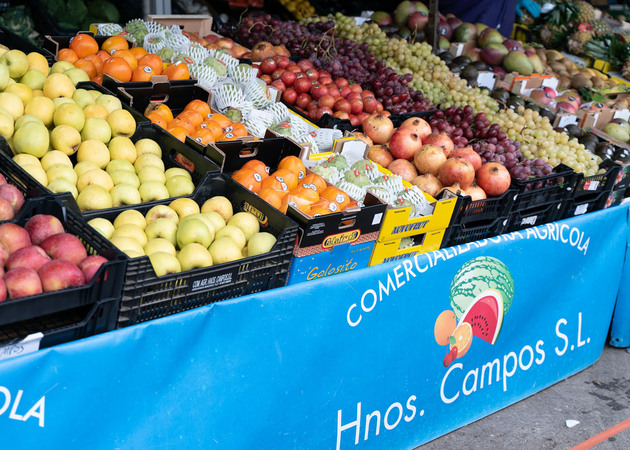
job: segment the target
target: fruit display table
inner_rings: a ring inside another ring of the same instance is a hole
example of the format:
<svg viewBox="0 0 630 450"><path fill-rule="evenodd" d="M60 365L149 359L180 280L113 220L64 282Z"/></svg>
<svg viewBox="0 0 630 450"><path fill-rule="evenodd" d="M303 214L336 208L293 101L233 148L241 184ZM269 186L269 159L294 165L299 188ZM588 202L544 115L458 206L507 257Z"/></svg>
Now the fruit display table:
<svg viewBox="0 0 630 450"><path fill-rule="evenodd" d="M241 297L0 362L0 428L6 448L58 447L71 448L148 448L154 446L209 448L413 448L533 394L595 363L605 344L622 275L628 231L628 205L624 205L570 219L322 279Z"/></svg>
<svg viewBox="0 0 630 450"><path fill-rule="evenodd" d="M622 275L622 280L627 280L621 283L613 316L610 332L610 345L617 347L621 347L625 348L630 347L630 284L626 281L630 279L630 265L628 262L630 258L630 233L625 244L626 252L626 258Z"/></svg>

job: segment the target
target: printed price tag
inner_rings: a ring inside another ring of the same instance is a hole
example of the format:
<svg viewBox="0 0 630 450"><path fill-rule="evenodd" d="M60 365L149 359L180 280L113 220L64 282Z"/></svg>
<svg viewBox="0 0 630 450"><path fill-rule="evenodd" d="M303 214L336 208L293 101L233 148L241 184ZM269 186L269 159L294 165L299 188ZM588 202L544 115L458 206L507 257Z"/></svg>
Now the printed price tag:
<svg viewBox="0 0 630 450"><path fill-rule="evenodd" d="M575 215L580 215L586 213L588 209L588 203L576 206Z"/></svg>
<svg viewBox="0 0 630 450"><path fill-rule="evenodd" d="M34 352L39 350L40 342L44 335L40 332L37 332L28 336L19 342L0 347L0 360L8 359L17 356Z"/></svg>
<svg viewBox="0 0 630 450"><path fill-rule="evenodd" d="M478 87L482 88L493 89L496 81L496 75L492 72L482 72L478 74L477 83Z"/></svg>
<svg viewBox="0 0 630 450"><path fill-rule="evenodd" d="M594 180L590 181L586 181L584 184L584 190L589 191L595 190L597 189L599 185L599 181L597 180Z"/></svg>
<svg viewBox="0 0 630 450"><path fill-rule="evenodd" d="M577 116L568 114L566 115L561 115L558 120L557 127L564 128L565 126L572 125L576 125L578 124L578 120Z"/></svg>
<svg viewBox="0 0 630 450"><path fill-rule="evenodd" d="M533 216L527 217L522 219L521 224L522 225L532 225L532 226L536 224L537 216L535 215Z"/></svg>

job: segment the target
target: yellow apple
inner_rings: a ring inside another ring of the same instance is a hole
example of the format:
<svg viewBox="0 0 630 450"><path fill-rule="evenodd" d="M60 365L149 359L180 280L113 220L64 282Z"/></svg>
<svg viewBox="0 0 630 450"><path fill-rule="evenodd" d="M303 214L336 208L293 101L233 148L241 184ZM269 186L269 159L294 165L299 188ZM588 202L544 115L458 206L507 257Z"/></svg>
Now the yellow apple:
<svg viewBox="0 0 630 450"><path fill-rule="evenodd" d="M108 145L109 150L111 159L123 159L127 160L132 164L134 163L137 157L137 151L135 146L133 142L127 137L119 135L112 138Z"/></svg>
<svg viewBox="0 0 630 450"><path fill-rule="evenodd" d="M78 191L75 184L72 183L66 179L62 178L58 178L53 180L49 181L47 187L51 192L56 193L61 193L68 192L72 195L75 200L78 196Z"/></svg>
<svg viewBox="0 0 630 450"><path fill-rule="evenodd" d="M84 173L78 177L77 184L77 188L80 194L87 186L94 185L98 185L110 192L114 186L113 182L110 176L104 170L100 169L93 169Z"/></svg>
<svg viewBox="0 0 630 450"><path fill-rule="evenodd" d="M200 208L197 202L190 198L177 198L169 203L169 207L176 211L179 217L180 223L184 217L192 214L196 214L200 213Z"/></svg>
<svg viewBox="0 0 630 450"><path fill-rule="evenodd" d="M73 82L68 76L63 73L52 73L47 77L42 89L45 96L51 99L62 97L71 97L75 89Z"/></svg>
<svg viewBox="0 0 630 450"><path fill-rule="evenodd" d="M14 120L16 120L24 114L24 105L20 96L13 92L7 92L5 88L5 92L0 93L0 107L4 109L11 114Z"/></svg>
<svg viewBox="0 0 630 450"><path fill-rule="evenodd" d="M37 69L29 69L20 79L20 83L21 83L29 87L31 91L36 90L42 90L45 82L46 76L42 72Z"/></svg>
<svg viewBox="0 0 630 450"><path fill-rule="evenodd" d="M34 97L29 101L24 109L24 114L30 114L39 117L47 127L51 126L53 122L54 114L56 108L54 102L50 98L43 96L37 96L39 97Z"/></svg>
<svg viewBox="0 0 630 450"><path fill-rule="evenodd" d="M7 87L4 91L6 93L13 93L17 95L21 99L22 103L22 107L23 109L33 97L32 89L26 84L19 82L20 83L15 83Z"/></svg>
<svg viewBox="0 0 630 450"><path fill-rule="evenodd" d="M27 58L29 63L29 69L35 69L41 72L43 75L48 76L50 69L48 62L45 56L38 52L31 52L27 54Z"/></svg>
<svg viewBox="0 0 630 450"><path fill-rule="evenodd" d="M81 191L79 193L76 200L81 211L97 210L112 207L112 201L111 196L107 189L97 184L92 184L87 186Z"/></svg>
<svg viewBox="0 0 630 450"><path fill-rule="evenodd" d="M15 131L13 138L14 153L27 153L40 158L48 151L50 139L48 129L40 123L36 122L28 122Z"/></svg>
<svg viewBox="0 0 630 450"><path fill-rule="evenodd" d="M105 144L108 144L111 139L111 129L107 121L100 118L92 117L85 120L85 124L81 132L82 138L84 141L94 139L99 140Z"/></svg>
<svg viewBox="0 0 630 450"><path fill-rule="evenodd" d="M0 108L0 136L6 139L10 138L14 135L15 127L13 116L3 108Z"/></svg>
<svg viewBox="0 0 630 450"><path fill-rule="evenodd" d="M95 139L83 140L76 153L78 162L87 161L93 161L99 168L104 169L110 161L110 154L108 148L102 141Z"/></svg>
<svg viewBox="0 0 630 450"><path fill-rule="evenodd" d="M144 229L135 224L127 223L117 227L116 226L111 238L121 237L125 237L133 239L139 243L143 247L146 245L148 240L145 233Z"/></svg>
<svg viewBox="0 0 630 450"><path fill-rule="evenodd" d="M58 150L68 155L72 155L76 153L82 141L80 133L74 126L63 124L55 127L50 134L50 144L53 149Z"/></svg>
<svg viewBox="0 0 630 450"><path fill-rule="evenodd" d="M56 108L53 119L54 126L65 125L70 125L78 131L81 132L85 123L85 116L81 107L75 103L67 103Z"/></svg>
<svg viewBox="0 0 630 450"><path fill-rule="evenodd" d="M119 136L130 137L136 131L136 121L129 111L122 109L118 109L111 112L106 120L110 126L112 136Z"/></svg>
<svg viewBox="0 0 630 450"><path fill-rule="evenodd" d="M42 168L46 171L54 165L59 164L63 164L73 168L72 162L68 156L64 153L58 150L49 150L41 157L40 161Z"/></svg>
<svg viewBox="0 0 630 450"><path fill-rule="evenodd" d="M87 223L98 232L102 235L109 240L112 236L115 229L113 224L107 219L99 217L89 220Z"/></svg>
<svg viewBox="0 0 630 450"><path fill-rule="evenodd" d="M137 210L133 209L128 209L118 214L113 223L115 228L125 224L133 224L138 226L144 230L147 226L147 222L143 214Z"/></svg>
<svg viewBox="0 0 630 450"><path fill-rule="evenodd" d="M112 197L112 202L114 207L126 205L133 205L138 204L142 202L139 191L137 187L131 184L125 183L115 184L110 193Z"/></svg>
<svg viewBox="0 0 630 450"><path fill-rule="evenodd" d="M161 148L157 142L152 139L148 138L144 138L139 140L135 143L138 157L139 156L146 153L152 154L156 156L161 159L163 155Z"/></svg>
<svg viewBox="0 0 630 450"><path fill-rule="evenodd" d="M84 112L86 119L91 117L98 118L106 120L110 112L102 105L93 104L85 107Z"/></svg>

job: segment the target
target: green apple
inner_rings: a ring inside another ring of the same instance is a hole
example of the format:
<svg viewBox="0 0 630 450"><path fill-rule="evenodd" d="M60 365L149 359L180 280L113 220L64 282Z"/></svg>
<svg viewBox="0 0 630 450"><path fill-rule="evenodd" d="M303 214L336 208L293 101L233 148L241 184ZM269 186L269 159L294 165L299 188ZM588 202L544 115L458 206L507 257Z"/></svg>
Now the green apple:
<svg viewBox="0 0 630 450"><path fill-rule="evenodd" d="M247 242L246 236L241 229L233 225L227 225L215 232L215 239L218 239L220 237L228 237L239 247L239 251L244 248Z"/></svg>
<svg viewBox="0 0 630 450"><path fill-rule="evenodd" d="M256 217L252 214L248 212L239 212L234 214L227 224L236 226L242 230L245 235L246 239L248 240L255 234L259 232L260 228L260 223Z"/></svg>
<svg viewBox="0 0 630 450"><path fill-rule="evenodd" d="M129 111L122 109L118 109L111 112L110 113L107 119L111 129L112 136L121 136L128 137L132 136L136 129L136 121Z"/></svg>
<svg viewBox="0 0 630 450"><path fill-rule="evenodd" d="M139 173L142 168L149 165L156 166L160 168L163 173L165 170L164 162L162 161L161 156L159 157L155 155L151 154L143 154L139 155L134 163L134 166L137 173Z"/></svg>
<svg viewBox="0 0 630 450"><path fill-rule="evenodd" d="M224 196L214 196L205 201L202 205L201 210L202 213L208 211L214 211L221 215L226 223L229 221L233 214L233 208L232 204L229 199Z"/></svg>
<svg viewBox="0 0 630 450"><path fill-rule="evenodd" d="M138 177L135 173L124 170L108 172L115 186L120 184L124 184L132 186L137 190L140 188L141 183Z"/></svg>
<svg viewBox="0 0 630 450"><path fill-rule="evenodd" d="M113 224L107 219L98 217L90 220L88 222L89 225L102 235L109 240L111 237L115 229Z"/></svg>
<svg viewBox="0 0 630 450"><path fill-rule="evenodd" d="M177 212L181 222L183 218L187 216L192 214L196 214L200 213L200 208L197 202L190 198L177 198L169 203L169 206Z"/></svg>
<svg viewBox="0 0 630 450"><path fill-rule="evenodd" d="M120 237L125 237L133 239L139 243L143 247L145 246L148 240L146 236L145 232L142 228L137 225L129 223L130 224L124 224L118 227L116 226L111 238Z"/></svg>
<svg viewBox="0 0 630 450"><path fill-rule="evenodd" d="M51 192L55 193L59 193L70 192L70 193L76 201L78 195L78 191L75 185L66 179L58 178L53 180L49 181L47 187Z"/></svg>
<svg viewBox="0 0 630 450"><path fill-rule="evenodd" d="M185 221L191 219L195 219L200 220L205 223L208 228L213 236L214 237L216 231L212 222L208 217L201 213L193 213L195 214L190 214L183 217L180 221L180 226Z"/></svg>
<svg viewBox="0 0 630 450"><path fill-rule="evenodd" d="M79 88L75 90L72 96L73 100L83 109L88 106L95 104L95 100L86 89Z"/></svg>
<svg viewBox="0 0 630 450"><path fill-rule="evenodd" d="M46 169L46 174L49 181L49 185L52 181L59 179L63 179L69 182L75 187L78 179L78 177L76 173L71 165L69 166L65 164L55 164Z"/></svg>
<svg viewBox="0 0 630 450"><path fill-rule="evenodd" d="M43 121L38 117L34 115L30 114L24 114L16 120L14 125L15 129L19 129L23 124L30 122L37 122L43 124Z"/></svg>
<svg viewBox="0 0 630 450"><path fill-rule="evenodd" d="M80 176L86 172L93 169L97 169L101 168L92 161L82 161L74 165L74 169L78 177L79 176Z"/></svg>
<svg viewBox="0 0 630 450"><path fill-rule="evenodd" d="M113 182L111 178L108 173L101 169L97 168L85 172L78 177L77 184L77 188L80 193L84 191L88 186L93 185L97 185L105 189L109 193L114 186ZM111 201L111 194L110 199Z"/></svg>
<svg viewBox="0 0 630 450"><path fill-rule="evenodd" d="M71 68L74 68L74 65L68 61L56 61L51 67L50 73L49 75L57 73L62 73Z"/></svg>
<svg viewBox="0 0 630 450"><path fill-rule="evenodd" d="M0 108L2 108L12 115L14 121L16 120L24 114L24 105L20 96L15 93L11 92L2 92L0 95Z"/></svg>
<svg viewBox="0 0 630 450"><path fill-rule="evenodd" d="M145 231L147 239L163 238L175 245L177 244L177 234L178 224L167 218L161 217L149 222L144 231Z"/></svg>
<svg viewBox="0 0 630 450"><path fill-rule="evenodd" d="M10 138L14 134L15 128L14 120L12 115L3 108L0 108L0 136L6 139Z"/></svg>
<svg viewBox="0 0 630 450"><path fill-rule="evenodd" d="M208 249L200 244L195 242L188 244L182 248L177 256L181 266L182 271L191 270L197 268L208 267L212 265L213 261Z"/></svg>
<svg viewBox="0 0 630 450"><path fill-rule="evenodd" d="M273 234L266 232L258 232L251 237L248 241L247 247L248 251L248 256L254 256L266 253L272 249L276 242L276 238Z"/></svg>
<svg viewBox="0 0 630 450"><path fill-rule="evenodd" d="M172 177L175 176L184 176L192 180L191 174L186 170L182 168L178 167L171 167L165 171L165 175L167 179Z"/></svg>
<svg viewBox="0 0 630 450"><path fill-rule="evenodd" d="M137 187L131 184L123 183L114 185L110 192L112 199L113 205L114 207L128 205L132 205L141 203L141 199L139 191Z"/></svg>
<svg viewBox="0 0 630 450"><path fill-rule="evenodd" d="M80 191L76 200L81 211L97 210L101 209L110 208L113 206L111 196L108 190L97 184L90 184Z"/></svg>
<svg viewBox="0 0 630 450"><path fill-rule="evenodd" d="M76 153L82 141L80 133L74 126L63 124L54 127L50 134L50 144L53 149L58 150L68 155L72 155Z"/></svg>
<svg viewBox="0 0 630 450"><path fill-rule="evenodd" d="M158 167L149 165L142 168L137 174L139 179L141 183L152 181L157 181L163 184L167 181L164 172Z"/></svg>
<svg viewBox="0 0 630 450"><path fill-rule="evenodd" d="M22 50L13 49L5 53L0 56L0 64L4 65L8 68L10 77L14 79L20 78L29 68L29 61L26 54Z"/></svg>
<svg viewBox="0 0 630 450"><path fill-rule="evenodd" d="M102 141L95 139L84 139L80 145L76 153L77 162L88 161L93 161L100 169L105 169L110 161L110 156L108 148Z"/></svg>
<svg viewBox="0 0 630 450"><path fill-rule="evenodd" d="M214 211L207 211L200 214L205 217L206 217L207 220L211 222L215 231L217 231L226 226L226 223L222 216L218 213Z"/></svg>
<svg viewBox="0 0 630 450"><path fill-rule="evenodd" d="M95 89L88 89L88 92L94 99L96 102L96 99L102 95L103 95L103 93ZM121 106L122 108L122 103ZM108 112L109 114L109 111Z"/></svg>
<svg viewBox="0 0 630 450"><path fill-rule="evenodd" d="M137 225L144 230L146 228L147 224L146 220L143 214L137 210L133 209L128 209L118 214L113 223L115 228L128 223Z"/></svg>
<svg viewBox="0 0 630 450"><path fill-rule="evenodd" d="M58 164L62 164L66 165L70 168L73 168L73 165L69 157L64 153L58 150L48 150L40 160L42 168L46 171L54 165Z"/></svg>
<svg viewBox="0 0 630 450"><path fill-rule="evenodd" d="M162 157L162 152L161 148L157 142L152 139L148 138L144 138L139 140L135 143L138 157L139 156L146 153L153 154L161 159Z"/></svg>
<svg viewBox="0 0 630 450"><path fill-rule="evenodd" d="M142 199L142 202L147 202L157 200L163 200L169 198L169 192L164 184L158 181L147 181L149 182L141 183L139 189L140 195Z"/></svg>
<svg viewBox="0 0 630 450"><path fill-rule="evenodd" d="M51 99L62 97L71 97L75 89L73 82L65 73L51 73L46 79L42 90L45 96Z"/></svg>
<svg viewBox="0 0 630 450"><path fill-rule="evenodd" d="M135 169L129 161L125 159L114 159L116 158L110 160L106 167L106 171L111 175L115 172L121 171L133 173L135 176Z"/></svg>
<svg viewBox="0 0 630 450"><path fill-rule="evenodd" d="M132 140L125 136L118 135L113 137L109 142L108 147L110 154L110 159L124 159L128 160L132 165L137 158L137 150ZM113 128L112 130L112 135L114 135Z"/></svg>
<svg viewBox="0 0 630 450"><path fill-rule="evenodd" d="M159 218L166 218L172 221L176 224L180 223L179 222L179 217L176 211L171 208L167 205L161 204L163 205L156 205L150 208L145 215L147 225Z"/></svg>
<svg viewBox="0 0 630 450"><path fill-rule="evenodd" d="M38 182L43 186L47 188L48 182L46 173L39 163L37 164L29 164L21 165L21 168L34 178Z"/></svg>
<svg viewBox="0 0 630 450"><path fill-rule="evenodd" d="M90 81L88 74L83 70L79 68L73 67L64 71L63 74L67 76L72 82L74 87L80 82L86 82Z"/></svg>
<svg viewBox="0 0 630 450"><path fill-rule="evenodd" d="M120 100L116 97L110 94L103 94L98 96L95 100L96 104L104 106L108 110L110 114L116 110L122 109L122 104Z"/></svg>
<svg viewBox="0 0 630 450"><path fill-rule="evenodd" d="M188 178L184 176L180 175L176 175L166 180L165 186L169 193L169 197L178 197L192 194L195 188L194 183Z"/></svg>
<svg viewBox="0 0 630 450"><path fill-rule="evenodd" d="M33 97L27 104L24 109L24 114L34 115L40 118L47 127L51 126L53 122L54 114L56 107L54 103L50 98L43 96L39 96L37 97Z"/></svg>
<svg viewBox="0 0 630 450"><path fill-rule="evenodd" d="M3 64L0 64L0 91L2 91L8 86L9 82L11 79L9 72L9 70L7 66Z"/></svg>
<svg viewBox="0 0 630 450"><path fill-rule="evenodd" d="M131 257L129 253L131 251L133 255L144 256L144 250L140 244L134 239L129 237L119 236L114 237L113 234L109 241L123 252L127 254Z"/></svg>
<svg viewBox="0 0 630 450"><path fill-rule="evenodd" d="M47 76L43 74L40 70L36 69L28 69L20 79L20 83L27 85L30 89L35 90L43 90L44 83Z"/></svg>
<svg viewBox="0 0 630 450"><path fill-rule="evenodd" d="M14 134L13 139L14 153L27 153L39 158L43 157L48 150L50 141L48 129L42 124L35 122L29 122L20 127Z"/></svg>
<svg viewBox="0 0 630 450"><path fill-rule="evenodd" d="M85 124L86 120L82 108L75 103L68 103L62 105L56 109L53 119L54 126L65 125L70 125L78 131L81 132Z"/></svg>
<svg viewBox="0 0 630 450"><path fill-rule="evenodd" d="M155 252L150 255L149 258L157 276L163 276L168 274L181 272L181 266L177 258L173 255L169 253L163 252Z"/></svg>
<svg viewBox="0 0 630 450"><path fill-rule="evenodd" d="M150 240L145 244L144 249L146 255L150 255L156 252L164 252L169 253L176 257L177 251L174 245L169 241L163 238L155 238Z"/></svg>
<svg viewBox="0 0 630 450"><path fill-rule="evenodd" d="M242 257L241 248L229 237L223 236L215 239L209 247L209 251L215 265L229 262L241 259Z"/></svg>
<svg viewBox="0 0 630 450"><path fill-rule="evenodd" d="M81 132L82 137L83 141L92 139L99 140L105 144L108 144L111 139L111 129L109 125L106 120L99 118L94 117L90 117L85 120L85 124Z"/></svg>
<svg viewBox="0 0 630 450"><path fill-rule="evenodd" d="M209 228L203 220L193 218L182 222L181 221L178 227L176 236L178 248L182 249L186 245L190 243L195 242L200 244L207 248L212 242L214 238L214 231L209 229Z"/></svg>

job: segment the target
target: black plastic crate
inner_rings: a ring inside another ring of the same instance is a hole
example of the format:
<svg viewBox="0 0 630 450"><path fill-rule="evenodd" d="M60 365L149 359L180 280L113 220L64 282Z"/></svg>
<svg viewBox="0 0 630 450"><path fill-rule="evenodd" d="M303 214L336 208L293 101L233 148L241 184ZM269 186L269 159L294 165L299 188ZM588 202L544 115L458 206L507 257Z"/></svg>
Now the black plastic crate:
<svg viewBox="0 0 630 450"><path fill-rule="evenodd" d="M560 164L553 169L551 174L540 177L530 179L526 181L519 180L513 177L511 186L519 190L515 199L513 207L513 212L519 212L522 217L529 210L536 208L540 209L553 204L560 205L561 208L565 206L566 201L574 196L579 176L573 169L563 164Z"/></svg>
<svg viewBox="0 0 630 450"><path fill-rule="evenodd" d="M605 169L605 173L585 177L582 173L578 174L578 179L574 196L575 200L579 200L583 197L591 197L597 194L604 193L610 193L615 185L618 183L618 177L621 171L621 165L614 163L608 165L600 166L600 168Z"/></svg>
<svg viewBox="0 0 630 450"><path fill-rule="evenodd" d="M204 90L200 86L196 85L197 80L193 78L186 80L168 80L165 75L158 75L153 77L150 81L134 82L122 82L106 74L103 77L103 86L113 93L122 101L137 110L142 114L148 105L150 101L168 102L169 106L174 103L179 104L182 100L179 98L187 91L186 87L196 87L197 89ZM186 105L184 104L181 109Z"/></svg>
<svg viewBox="0 0 630 450"><path fill-rule="evenodd" d="M231 200L235 212L248 211L256 215L261 223L261 230L273 233L277 240L272 250L268 253L210 267L195 269L185 272L157 277L147 255L128 260L118 321L119 328L184 311L214 302L275 288L286 284L298 227L296 223L225 174L218 173L209 175L190 198L202 205L206 199L221 194ZM103 217L113 221L119 212L110 211L87 212L84 217L87 221L95 217ZM142 205L133 208L144 214L150 209L150 205ZM156 203L168 204L169 200Z"/></svg>
<svg viewBox="0 0 630 450"><path fill-rule="evenodd" d="M443 238L442 243L440 248L445 248L491 237L499 235L503 233L507 226L508 217L498 217L489 223L481 224L455 224L448 227Z"/></svg>
<svg viewBox="0 0 630 450"><path fill-rule="evenodd" d="M504 193L498 196L473 201L470 196L459 196L459 201L455 208L451 221L451 225L467 225L474 226L487 225L494 221L500 217L505 219L512 209L518 193L518 189L511 187Z"/></svg>
<svg viewBox="0 0 630 450"><path fill-rule="evenodd" d="M564 218L569 218L587 213L604 209L613 191L609 190L604 192L593 193L589 195L584 195L568 200L564 215ZM619 201L620 204L621 199Z"/></svg>
<svg viewBox="0 0 630 450"><path fill-rule="evenodd" d="M614 160L607 159L600 164L600 168L603 168L608 170L612 167L619 167L613 187L613 189L625 189L630 187L630 162L626 159L618 160L612 161Z"/></svg>
<svg viewBox="0 0 630 450"><path fill-rule="evenodd" d="M45 56L50 66L55 62L54 55L30 42L5 27L0 26L0 43L6 46L10 49L20 50L27 54L33 52L37 52Z"/></svg>
<svg viewBox="0 0 630 450"><path fill-rule="evenodd" d="M45 336L52 330L57 330L57 337L50 342L58 343L114 329L116 324L115 316L105 310L109 307L117 308L120 301L127 262L125 255L87 224L83 218L63 205L58 197L49 196L36 199L28 199L13 222L23 226L34 214L48 214L53 215L61 220L66 231L79 237L87 249L88 255L99 254L108 259L90 282L82 286L31 296L6 300L0 304L0 345L21 339L40 330ZM77 312L81 312L82 316L77 321ZM103 305L109 301L114 305ZM67 327L74 328L71 333Z"/></svg>
<svg viewBox="0 0 630 450"><path fill-rule="evenodd" d="M105 94L116 96L115 92L113 92L95 82L91 81L84 81L77 83L76 88L77 89L95 90ZM135 120L137 125L144 123L150 123L150 120L145 117L142 113L135 110L128 105L121 101L122 108L130 112Z"/></svg>
<svg viewBox="0 0 630 450"><path fill-rule="evenodd" d="M24 194L25 198L37 198L50 192L47 190L18 165L12 161L11 156L13 154L6 140L0 136L0 172L5 178L7 182L14 185Z"/></svg>
<svg viewBox="0 0 630 450"><path fill-rule="evenodd" d="M568 200L560 202L552 202L544 206L540 206L525 210L517 210L512 212L508 217L508 224L503 232L506 233L540 225L563 219L565 214Z"/></svg>

